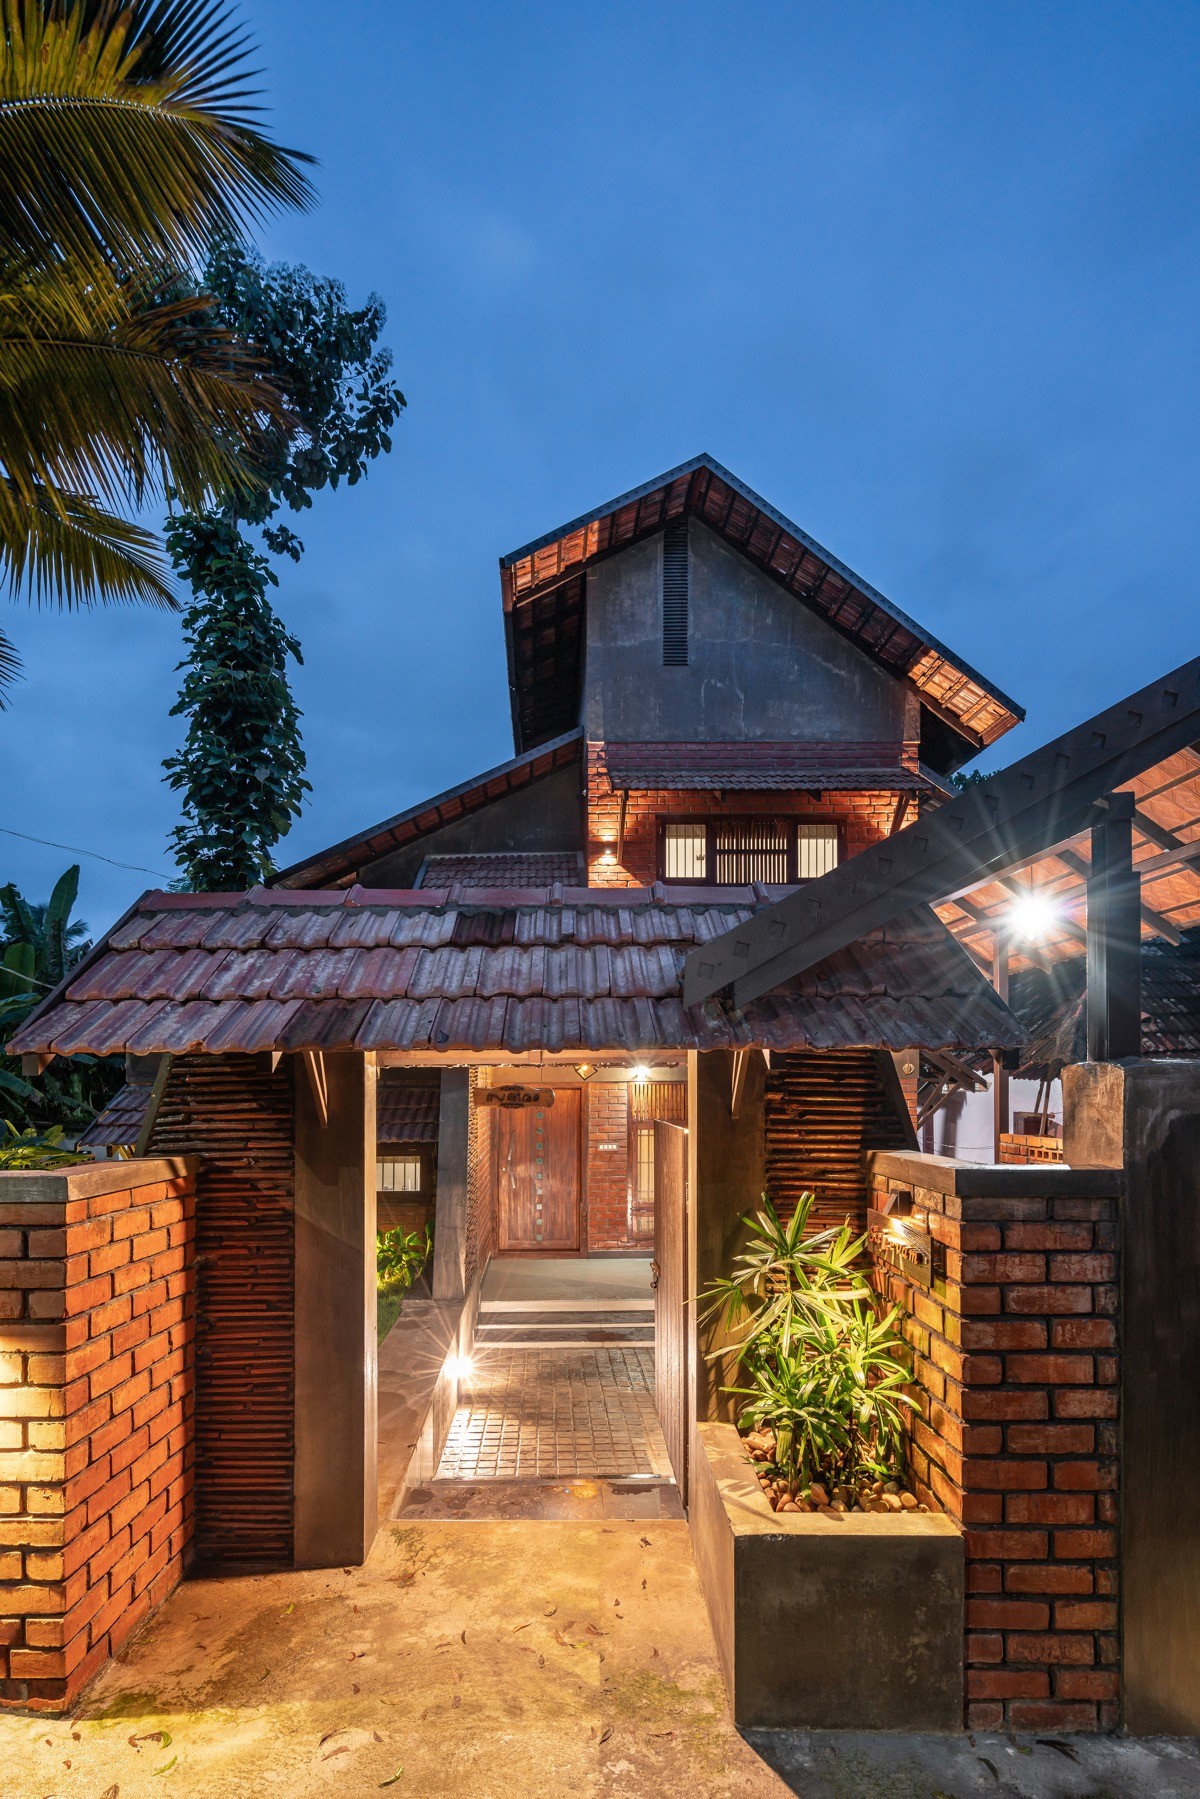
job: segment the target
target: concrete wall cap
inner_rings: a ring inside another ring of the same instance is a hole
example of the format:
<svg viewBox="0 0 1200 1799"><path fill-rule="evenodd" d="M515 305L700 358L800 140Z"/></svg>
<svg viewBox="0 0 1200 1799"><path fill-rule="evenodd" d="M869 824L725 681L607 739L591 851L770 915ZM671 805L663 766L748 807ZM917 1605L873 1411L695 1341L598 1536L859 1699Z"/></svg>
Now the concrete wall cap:
<svg viewBox="0 0 1200 1799"><path fill-rule="evenodd" d="M868 1151L868 1164L873 1174L911 1184L942 1195L963 1198L1118 1198L1124 1188L1121 1169L1069 1167L1063 1164L990 1164L966 1162L916 1151Z"/></svg>
<svg viewBox="0 0 1200 1799"><path fill-rule="evenodd" d="M64 1203L71 1200L86 1199L124 1189L134 1189L195 1176L198 1160L190 1155L138 1159L116 1159L102 1163L88 1162L56 1169L0 1170L0 1208L5 1204Z"/></svg>

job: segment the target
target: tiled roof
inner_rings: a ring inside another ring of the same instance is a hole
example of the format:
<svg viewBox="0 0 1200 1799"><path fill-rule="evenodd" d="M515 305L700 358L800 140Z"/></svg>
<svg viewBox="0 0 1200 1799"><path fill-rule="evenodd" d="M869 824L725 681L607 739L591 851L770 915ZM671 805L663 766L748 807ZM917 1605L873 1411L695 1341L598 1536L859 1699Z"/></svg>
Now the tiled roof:
<svg viewBox="0 0 1200 1799"><path fill-rule="evenodd" d="M271 885L282 888L322 890L351 883L363 869L380 858L470 814L580 759L582 732L577 728L441 793L273 875Z"/></svg>
<svg viewBox="0 0 1200 1799"><path fill-rule="evenodd" d="M695 515L757 567L892 674L907 679L938 716L949 721L974 748L992 744L1025 715L1007 695L710 456L704 453L529 543L500 559L515 740L523 748L568 727L577 717L584 638L585 574L588 565L661 531L671 521Z"/></svg>
<svg viewBox="0 0 1200 1799"><path fill-rule="evenodd" d="M710 743L679 744L608 742L602 750L612 788L637 791L714 790L904 791L947 792L941 780L904 763L900 744Z"/></svg>
<svg viewBox="0 0 1200 1799"><path fill-rule="evenodd" d="M681 1004L681 970L687 950L735 926L769 898L765 889L674 889L671 898L653 889L476 890L452 902L444 890L303 893L258 889L247 895L148 894L12 1040L15 1053L245 1051L352 1048L432 1053L674 1049L939 1046L961 1050L1016 1046L1020 1028L964 951L927 909L897 921L742 1011Z"/></svg>
<svg viewBox="0 0 1200 1799"><path fill-rule="evenodd" d="M376 1117L376 1135L379 1142L400 1143L436 1141L439 1133L440 1087L436 1080L420 1084L406 1081L398 1083L384 1079L377 1086Z"/></svg>
<svg viewBox="0 0 1200 1799"><path fill-rule="evenodd" d="M557 882L569 885L581 883L585 873L584 858L580 851L569 850L557 852L524 852L431 856L422 864L417 888L490 887L548 887Z"/></svg>
<svg viewBox="0 0 1200 1799"><path fill-rule="evenodd" d="M1085 957L1079 956L1051 963L1046 969L1025 968L1012 975L1011 1005L1028 1032L1020 1074L1030 1079L1058 1079L1065 1064L1087 1060ZM1148 1057L1200 1057L1200 928L1185 931L1181 945L1157 941L1142 944L1142 1055Z"/></svg>
<svg viewBox="0 0 1200 1799"><path fill-rule="evenodd" d="M126 1083L76 1140L80 1148L114 1148L135 1145L148 1111L153 1090L152 1084Z"/></svg>

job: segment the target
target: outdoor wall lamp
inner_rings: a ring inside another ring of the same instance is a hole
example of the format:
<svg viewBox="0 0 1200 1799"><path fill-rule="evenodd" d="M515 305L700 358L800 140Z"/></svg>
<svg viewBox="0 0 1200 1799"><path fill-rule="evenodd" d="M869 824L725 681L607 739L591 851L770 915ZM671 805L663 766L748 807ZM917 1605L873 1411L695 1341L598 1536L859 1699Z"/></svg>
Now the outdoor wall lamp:
<svg viewBox="0 0 1200 1799"><path fill-rule="evenodd" d="M642 1065L637 1065L630 1070L630 1080L637 1082L645 1082L649 1080L651 1076L651 1070L648 1066Z"/></svg>
<svg viewBox="0 0 1200 1799"><path fill-rule="evenodd" d="M583 1062L574 1066L574 1071L581 1080L585 1082L591 1078L596 1071L595 1065Z"/></svg>

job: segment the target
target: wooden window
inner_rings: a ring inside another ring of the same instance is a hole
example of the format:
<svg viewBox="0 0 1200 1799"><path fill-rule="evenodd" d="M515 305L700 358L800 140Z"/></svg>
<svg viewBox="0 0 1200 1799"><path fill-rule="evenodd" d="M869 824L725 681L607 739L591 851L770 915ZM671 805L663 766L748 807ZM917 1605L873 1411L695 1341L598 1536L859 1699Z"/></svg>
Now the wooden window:
<svg viewBox="0 0 1200 1799"><path fill-rule="evenodd" d="M840 857L840 826L835 822L814 822L764 818L722 818L706 820L663 820L659 827L659 878L666 882L686 882L715 886L788 885L816 878L836 867Z"/></svg>
<svg viewBox="0 0 1200 1799"><path fill-rule="evenodd" d="M630 1218L631 1234L636 1241L653 1240L654 1225L655 1132L653 1122L633 1124L630 1137L631 1163L630 1196Z"/></svg>
<svg viewBox="0 0 1200 1799"><path fill-rule="evenodd" d="M389 1155L377 1161L377 1192L419 1194L423 1191L424 1159L420 1153Z"/></svg>

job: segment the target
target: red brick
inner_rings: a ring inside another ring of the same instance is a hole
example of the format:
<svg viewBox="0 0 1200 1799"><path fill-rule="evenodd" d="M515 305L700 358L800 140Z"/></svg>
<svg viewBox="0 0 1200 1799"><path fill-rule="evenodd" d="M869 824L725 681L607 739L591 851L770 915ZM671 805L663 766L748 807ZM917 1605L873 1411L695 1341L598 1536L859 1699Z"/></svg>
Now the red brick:
<svg viewBox="0 0 1200 1799"><path fill-rule="evenodd" d="M963 1485L969 1491L1019 1490L1039 1491L1048 1485L1048 1467L1046 1461L999 1459L990 1460L971 1459L964 1462Z"/></svg>
<svg viewBox="0 0 1200 1799"><path fill-rule="evenodd" d="M1089 1494L1022 1493L1010 1495L1006 1500L1005 1519L1007 1523L1075 1525L1091 1524L1095 1521L1094 1500Z"/></svg>
<svg viewBox="0 0 1200 1799"><path fill-rule="evenodd" d="M1065 1560L1084 1558L1111 1559L1115 1556L1116 1544L1115 1530L1109 1529L1081 1530L1060 1530L1055 1532L1054 1549L1055 1555Z"/></svg>
<svg viewBox="0 0 1200 1799"><path fill-rule="evenodd" d="M1093 1247L1093 1231L1089 1223L1039 1223L1008 1225L1004 1232L1004 1248L1011 1251L1090 1251Z"/></svg>
<svg viewBox="0 0 1200 1799"><path fill-rule="evenodd" d="M1049 1697L1050 1679L1048 1672L1035 1670L1012 1670L1004 1668L966 1669L966 1694L969 1699L1000 1699Z"/></svg>
<svg viewBox="0 0 1200 1799"><path fill-rule="evenodd" d="M1115 1280L1116 1264L1113 1254L1055 1254L1049 1258L1049 1277L1052 1282L1073 1282L1077 1281L1109 1283Z"/></svg>
<svg viewBox="0 0 1200 1799"><path fill-rule="evenodd" d="M1120 1692L1120 1677L1115 1671L1063 1667L1055 1670L1054 1687L1056 1697L1066 1700L1117 1700Z"/></svg>
<svg viewBox="0 0 1200 1799"><path fill-rule="evenodd" d="M1013 1564L1005 1568L1005 1587L1007 1591L1053 1595L1060 1594L1086 1595L1093 1593L1095 1576L1090 1566L1072 1566L1064 1563Z"/></svg>
<svg viewBox="0 0 1200 1799"><path fill-rule="evenodd" d="M1052 1284L1007 1288L1004 1297L1005 1310L1010 1313L1047 1315L1064 1314L1090 1314L1094 1308L1093 1289L1087 1286Z"/></svg>
<svg viewBox="0 0 1200 1799"><path fill-rule="evenodd" d="M966 1725L969 1730L980 1731L998 1730L1004 1726L1004 1705L999 1702L973 1702L966 1707Z"/></svg>
<svg viewBox="0 0 1200 1799"><path fill-rule="evenodd" d="M1018 1630L1047 1631L1050 1625L1050 1608L1048 1603L1002 1599L971 1599L967 1605L967 1627L982 1630ZM1001 1696L993 1693L978 1695L984 1697Z"/></svg>
<svg viewBox="0 0 1200 1799"><path fill-rule="evenodd" d="M1091 1349L1108 1349L1114 1347L1116 1338L1115 1327L1110 1320L1099 1318L1054 1319L1051 1326L1051 1345L1055 1350Z"/></svg>
<svg viewBox="0 0 1200 1799"><path fill-rule="evenodd" d="M1036 1383L1044 1385L1083 1385L1091 1382L1094 1375L1093 1360L1089 1356L1012 1354L1006 1358L1006 1374L1008 1379L1020 1383Z"/></svg>
<svg viewBox="0 0 1200 1799"><path fill-rule="evenodd" d="M1097 1720L1094 1706L1059 1702L1014 1701L1009 1708L1008 1720L1012 1728L1019 1730L1091 1731L1095 1729Z"/></svg>
<svg viewBox="0 0 1200 1799"><path fill-rule="evenodd" d="M1054 1486L1059 1490L1085 1492L1112 1491L1117 1485L1116 1466L1110 1463L1103 1464L1093 1461L1073 1461L1060 1464L1054 1469Z"/></svg>
<svg viewBox="0 0 1200 1799"><path fill-rule="evenodd" d="M1111 1601L1096 1601L1084 1602L1073 1600L1058 1602L1055 1607L1054 1621L1056 1630L1096 1630L1115 1629L1117 1625L1117 1605Z"/></svg>
<svg viewBox="0 0 1200 1799"><path fill-rule="evenodd" d="M1056 1418L1116 1418L1118 1410L1118 1396L1116 1390L1111 1388L1081 1388L1077 1390L1058 1391L1053 1394L1053 1407Z"/></svg>
<svg viewBox="0 0 1200 1799"><path fill-rule="evenodd" d="M1000 1254L964 1255L961 1259L961 1277L964 1283L972 1282L1029 1283L1044 1282L1046 1278L1046 1260L1043 1255ZM952 1259L948 1256L948 1271Z"/></svg>
<svg viewBox="0 0 1200 1799"><path fill-rule="evenodd" d="M1043 1420L1049 1415L1049 1401L1045 1392L1027 1391L991 1391L969 1390L962 1395L963 1417L975 1420Z"/></svg>
<svg viewBox="0 0 1200 1799"><path fill-rule="evenodd" d="M965 1648L966 1659L969 1664L998 1664L1004 1661L1004 1638L999 1634L967 1633Z"/></svg>
<svg viewBox="0 0 1200 1799"><path fill-rule="evenodd" d="M963 1320L961 1327L961 1339L963 1347L970 1350L1039 1350L1047 1347L1047 1324L1040 1320L1008 1318L977 1320Z"/></svg>
<svg viewBox="0 0 1200 1799"><path fill-rule="evenodd" d="M1056 1631L1044 1633L1013 1633L1007 1640L1007 1653L1009 1661L1021 1663L1089 1665L1094 1661L1095 1649L1092 1637L1086 1634L1067 1634Z"/></svg>
<svg viewBox="0 0 1200 1799"><path fill-rule="evenodd" d="M1026 1531L1014 1530L980 1530L967 1532L967 1553L969 1557L989 1560L1039 1562L1046 1562L1049 1552L1048 1532L1035 1530Z"/></svg>
<svg viewBox="0 0 1200 1799"><path fill-rule="evenodd" d="M1094 1427L1089 1425L1011 1424L1005 1432L1006 1447L1011 1453L1053 1455L1088 1454L1094 1447Z"/></svg>

